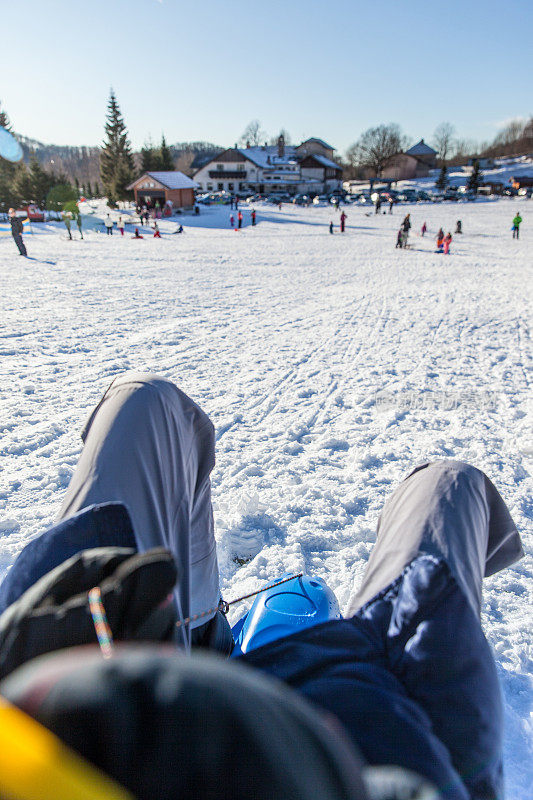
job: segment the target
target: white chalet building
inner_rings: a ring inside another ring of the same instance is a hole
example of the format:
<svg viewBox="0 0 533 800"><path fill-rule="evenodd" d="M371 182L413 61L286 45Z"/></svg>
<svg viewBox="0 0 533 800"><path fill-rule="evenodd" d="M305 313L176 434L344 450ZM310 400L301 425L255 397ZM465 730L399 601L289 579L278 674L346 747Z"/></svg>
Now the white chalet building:
<svg viewBox="0 0 533 800"><path fill-rule="evenodd" d="M231 148L220 153L195 173L194 179L201 191L210 192L224 191L234 195L282 193L293 195L300 193L320 194L342 188L342 168L333 161L334 148L319 139L312 138L297 146L286 146L281 135L276 146L265 145L241 148Z"/></svg>

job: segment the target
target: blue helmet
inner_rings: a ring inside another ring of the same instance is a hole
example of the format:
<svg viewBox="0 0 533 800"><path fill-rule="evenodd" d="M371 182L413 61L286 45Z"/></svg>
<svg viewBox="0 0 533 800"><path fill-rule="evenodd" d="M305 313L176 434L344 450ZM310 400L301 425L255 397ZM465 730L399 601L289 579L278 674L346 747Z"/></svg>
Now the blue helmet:
<svg viewBox="0 0 533 800"><path fill-rule="evenodd" d="M236 644L233 655L240 655L268 643L290 635L298 631L330 620L342 618L336 596L321 578L304 575L262 592L258 594L248 614L234 626L233 631ZM282 578L289 577L286 573Z"/></svg>

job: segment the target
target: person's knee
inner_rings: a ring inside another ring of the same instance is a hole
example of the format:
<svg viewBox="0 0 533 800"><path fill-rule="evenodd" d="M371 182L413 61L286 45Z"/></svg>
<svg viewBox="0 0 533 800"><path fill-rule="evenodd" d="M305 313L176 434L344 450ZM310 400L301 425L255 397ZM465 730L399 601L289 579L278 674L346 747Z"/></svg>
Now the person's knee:
<svg viewBox="0 0 533 800"><path fill-rule="evenodd" d="M421 473L423 469L429 472L439 472L453 474L459 479L464 479L476 482L485 477L483 472L476 467L466 462L454 459L443 459L428 462L417 467L407 476L406 480L410 479L415 475Z"/></svg>

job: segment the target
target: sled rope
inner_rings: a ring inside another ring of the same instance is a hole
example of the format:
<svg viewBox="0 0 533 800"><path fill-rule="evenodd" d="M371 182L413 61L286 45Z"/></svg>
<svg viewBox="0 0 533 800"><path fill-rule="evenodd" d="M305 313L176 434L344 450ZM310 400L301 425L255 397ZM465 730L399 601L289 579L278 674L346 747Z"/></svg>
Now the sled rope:
<svg viewBox="0 0 533 800"><path fill-rule="evenodd" d="M100 647L104 658L111 658L113 651L113 638L104 607L99 586L97 586L88 591L88 597L89 605L98 641Z"/></svg>
<svg viewBox="0 0 533 800"><path fill-rule="evenodd" d="M221 599L217 605L209 609L176 622L176 627L179 628L184 625L189 624L210 614L219 611L225 615L228 613L230 606L237 603L254 596L262 592L276 587L294 579L302 577L304 573L300 572L256 590L255 591L229 601Z"/></svg>

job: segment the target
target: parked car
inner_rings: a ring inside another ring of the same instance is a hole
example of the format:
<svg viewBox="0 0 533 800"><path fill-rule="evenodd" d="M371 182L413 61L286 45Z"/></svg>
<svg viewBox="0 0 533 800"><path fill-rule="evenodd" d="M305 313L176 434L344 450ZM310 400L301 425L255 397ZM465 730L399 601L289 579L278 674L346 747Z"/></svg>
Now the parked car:
<svg viewBox="0 0 533 800"><path fill-rule="evenodd" d="M430 202L432 201L432 197L427 191L421 190L419 190L417 196L417 201L422 202Z"/></svg>
<svg viewBox="0 0 533 800"><path fill-rule="evenodd" d="M28 214L28 218L33 222L45 222L45 211L39 208L33 204L29 204L27 210Z"/></svg>
<svg viewBox="0 0 533 800"><path fill-rule="evenodd" d="M292 200L293 203L299 205L306 205L311 202L310 198L308 195L304 194L297 194Z"/></svg>
<svg viewBox="0 0 533 800"><path fill-rule="evenodd" d="M456 189L455 189L450 188L445 190L443 198L446 201L458 201L459 197L459 196Z"/></svg>

